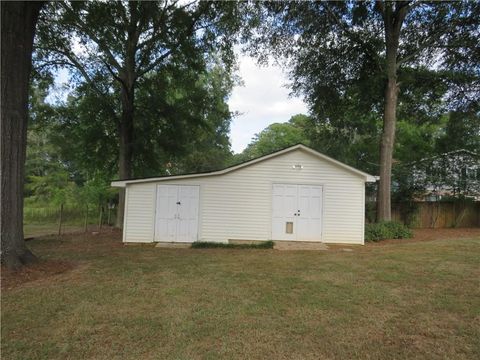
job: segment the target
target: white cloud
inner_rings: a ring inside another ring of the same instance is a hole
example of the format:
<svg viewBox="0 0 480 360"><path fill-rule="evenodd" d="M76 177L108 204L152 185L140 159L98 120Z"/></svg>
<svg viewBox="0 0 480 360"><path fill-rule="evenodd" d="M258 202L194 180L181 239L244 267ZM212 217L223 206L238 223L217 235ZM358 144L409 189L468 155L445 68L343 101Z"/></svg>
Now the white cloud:
<svg viewBox="0 0 480 360"><path fill-rule="evenodd" d="M307 113L307 105L299 98L289 97L289 89L285 87L288 83L287 77L279 66L272 65L266 66L260 66L256 64L255 60L247 56L239 55L239 74L243 80L245 86L238 86L233 89L232 95L228 102L231 110L241 112L240 116L236 117L232 123L230 136L232 144L233 151L237 153L242 151L248 144L254 135L259 132L272 123L288 121L291 116L300 113Z"/></svg>

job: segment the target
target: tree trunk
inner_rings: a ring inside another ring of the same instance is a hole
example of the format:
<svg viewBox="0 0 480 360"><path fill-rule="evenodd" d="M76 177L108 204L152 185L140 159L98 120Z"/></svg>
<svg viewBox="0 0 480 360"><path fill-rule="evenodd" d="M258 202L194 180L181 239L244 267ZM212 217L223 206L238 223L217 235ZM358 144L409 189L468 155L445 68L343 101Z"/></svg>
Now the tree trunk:
<svg viewBox="0 0 480 360"><path fill-rule="evenodd" d="M391 221L391 180L393 153L395 139L396 117L396 112L398 89L395 75L391 76L389 75L385 92L383 132L381 141L380 156L380 179L378 187L377 208L377 221Z"/></svg>
<svg viewBox="0 0 480 360"><path fill-rule="evenodd" d="M133 2L129 2L131 17L127 33L127 46L123 68L119 71L119 75L121 86L121 94L122 114L118 129L120 139L119 144L119 179L127 179L132 177L133 146L134 138L134 95L136 79L136 53L139 39L137 29L137 17L136 7ZM123 227L125 200L125 189L121 188L119 195L119 202L117 210L116 226L119 228Z"/></svg>
<svg viewBox="0 0 480 360"><path fill-rule="evenodd" d="M399 87L397 81L397 58L401 26L406 15L408 7L402 5L396 4L397 8L394 12L392 3L385 3L384 17L386 52L386 72L387 82L385 90L383 129L380 148L380 168L379 172L380 178L377 195L377 221L391 221L391 182L393 153L395 140L396 114Z"/></svg>
<svg viewBox="0 0 480 360"><path fill-rule="evenodd" d="M17 269L26 263L34 261L36 257L27 249L24 239L23 228L23 192L25 172L26 140L28 117L28 94L32 52L35 28L42 2L5 2L1 3L1 130L1 169L0 173L1 181L1 209L0 218L1 240L1 263L11 269Z"/></svg>
<svg viewBox="0 0 480 360"><path fill-rule="evenodd" d="M132 177L132 165L131 167L133 152L133 136L134 128L133 124L134 108L134 88L133 85L128 87L122 86L121 90L122 110L122 116L118 127L119 137L119 179L127 179ZM117 210L116 227L123 228L123 224L125 203L125 189L120 189L119 196L119 201Z"/></svg>

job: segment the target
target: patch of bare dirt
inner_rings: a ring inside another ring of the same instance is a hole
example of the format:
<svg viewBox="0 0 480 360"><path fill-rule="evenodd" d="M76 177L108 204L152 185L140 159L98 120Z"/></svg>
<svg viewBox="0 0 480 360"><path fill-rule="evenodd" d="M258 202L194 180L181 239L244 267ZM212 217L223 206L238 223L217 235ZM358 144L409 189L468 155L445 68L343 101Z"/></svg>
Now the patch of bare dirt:
<svg viewBox="0 0 480 360"><path fill-rule="evenodd" d="M119 249L123 248L123 244L121 240L121 230L110 228L105 228L100 232L96 231L82 232L72 232L63 234L60 236L56 235L38 236L29 240L39 242L51 240L58 241L56 248L60 247L62 251L77 253L84 253L107 254L111 257L114 253L114 249ZM58 279L57 275L64 274L71 274L72 269L82 269L82 264L69 261L51 259L51 260L42 259L41 255L36 254L40 257L38 262L26 266L16 271L12 271L2 266L1 271L1 291L10 289L35 281L49 281L54 279Z"/></svg>
<svg viewBox="0 0 480 360"><path fill-rule="evenodd" d="M390 239L377 242L369 242L365 244L368 246L382 246L392 244L417 242L439 240L455 239L470 238L480 237L480 228L439 228L437 229L413 229L414 238L408 239Z"/></svg>
<svg viewBox="0 0 480 360"><path fill-rule="evenodd" d="M95 231L86 233L80 232L75 232L63 234L60 236L56 235L52 235L37 237L33 239L39 241L46 240L57 240L61 242L62 250L76 250L80 251L85 250L90 250L101 251L110 249L123 247L122 236L121 230L113 229L100 232Z"/></svg>
<svg viewBox="0 0 480 360"><path fill-rule="evenodd" d="M54 260L41 260L36 263L27 265L16 271L9 270L2 266L1 271L1 291L14 288L28 282L43 279L70 271L75 267L75 264L66 261Z"/></svg>

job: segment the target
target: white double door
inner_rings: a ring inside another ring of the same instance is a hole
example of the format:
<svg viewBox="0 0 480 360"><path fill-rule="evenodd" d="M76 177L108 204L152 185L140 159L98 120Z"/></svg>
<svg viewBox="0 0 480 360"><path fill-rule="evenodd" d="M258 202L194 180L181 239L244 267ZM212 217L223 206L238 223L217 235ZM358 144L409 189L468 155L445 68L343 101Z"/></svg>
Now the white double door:
<svg viewBox="0 0 480 360"><path fill-rule="evenodd" d="M272 240L310 241L321 240L322 234L322 217L323 187L315 185L274 184L272 191Z"/></svg>
<svg viewBox="0 0 480 360"><path fill-rule="evenodd" d="M199 186L169 185L157 185L156 215L155 228L155 241L168 242L193 242L197 240L198 228L199 190Z"/></svg>

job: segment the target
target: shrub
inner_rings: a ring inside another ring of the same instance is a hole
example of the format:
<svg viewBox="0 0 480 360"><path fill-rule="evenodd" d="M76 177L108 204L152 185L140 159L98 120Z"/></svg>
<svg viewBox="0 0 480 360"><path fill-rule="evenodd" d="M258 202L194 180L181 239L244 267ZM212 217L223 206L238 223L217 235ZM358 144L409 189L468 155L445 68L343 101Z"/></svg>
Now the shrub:
<svg viewBox="0 0 480 360"><path fill-rule="evenodd" d="M244 249L273 249L274 245L273 241L265 241L260 243L248 244L236 244L209 242L196 242L192 243L191 248L221 248Z"/></svg>
<svg viewBox="0 0 480 360"><path fill-rule="evenodd" d="M406 226L400 223L396 222L381 222L379 223L365 224L365 241L374 241L374 242L386 239L394 239L411 238L412 234L411 230Z"/></svg>

